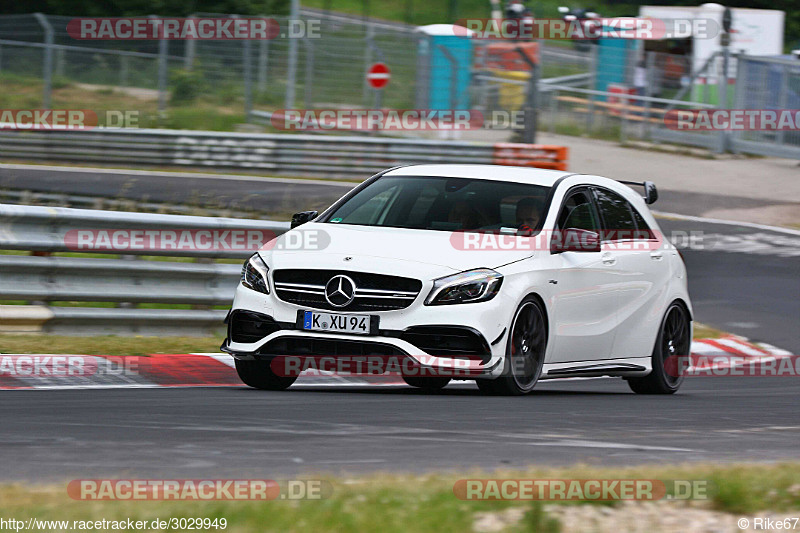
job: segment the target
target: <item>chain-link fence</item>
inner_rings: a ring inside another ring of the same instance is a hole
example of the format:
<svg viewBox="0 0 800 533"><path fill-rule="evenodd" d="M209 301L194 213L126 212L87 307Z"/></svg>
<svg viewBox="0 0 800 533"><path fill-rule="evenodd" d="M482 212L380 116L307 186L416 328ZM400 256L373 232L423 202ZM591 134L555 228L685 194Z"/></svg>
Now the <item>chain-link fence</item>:
<svg viewBox="0 0 800 533"><path fill-rule="evenodd" d="M70 17L32 15L0 16L0 81L7 89L3 107L55 107L70 104L68 87L83 94L83 105L100 111L114 107L140 111L158 121L157 111L183 113L197 97L236 115L240 122L245 122L247 111L253 108L348 106L370 107L375 105L375 92L367 86L365 76L370 65L379 61L391 65L392 82L382 91L382 106L411 109L416 104L417 52L422 35L413 28L400 25L383 25L378 29L372 24L356 20L314 19L305 17L293 22L286 17L273 17L280 27L280 33L269 40L75 40L66 32ZM233 15L196 14L197 17L237 17ZM15 93L24 94L25 98L13 100L9 95ZM31 86L41 85L41 93L32 92Z"/></svg>
<svg viewBox="0 0 800 533"><path fill-rule="evenodd" d="M524 129L536 124L540 130L621 140L638 139L685 144L721 151L729 148L773 154L782 150L791 155L800 143L798 131L721 133L676 131L668 127L664 117L673 110L734 106L743 109L797 109L800 105L800 68L795 61L730 57L727 76L723 74L723 55L715 53L702 68L693 71L691 56L643 50L640 42L622 39L615 42L515 42L479 39L459 44L455 35L412 26L319 13L306 13L296 20L275 16L280 32L269 40L77 40L66 31L71 18L35 14L0 16L0 108L89 108L97 111L102 124L104 110L139 111L137 126L229 130L253 117L250 112L303 108L476 109L496 128L495 115L501 116L510 130L521 125L512 115L524 111ZM388 64L392 81L379 92L369 87L365 74L376 61ZM199 13L195 17L233 17L237 16ZM738 80L735 86L720 81L735 78L738 65Z"/></svg>
<svg viewBox="0 0 800 533"><path fill-rule="evenodd" d="M785 59L750 57L745 56L738 59L735 108L742 109L777 110L783 109L794 110L800 109L800 61ZM731 144L733 149L783 157L800 158L800 131L796 129L773 131L741 131L732 135Z"/></svg>

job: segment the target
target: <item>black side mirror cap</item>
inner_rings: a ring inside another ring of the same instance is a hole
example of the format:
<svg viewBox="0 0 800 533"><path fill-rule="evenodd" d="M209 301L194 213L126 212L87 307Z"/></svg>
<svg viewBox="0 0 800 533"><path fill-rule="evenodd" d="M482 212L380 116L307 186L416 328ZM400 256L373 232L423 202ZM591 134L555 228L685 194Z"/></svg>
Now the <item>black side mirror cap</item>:
<svg viewBox="0 0 800 533"><path fill-rule="evenodd" d="M586 230L574 228L566 228L568 229L554 231L551 240L550 246L551 254L556 254L564 252L598 252L602 251L599 233Z"/></svg>
<svg viewBox="0 0 800 533"><path fill-rule="evenodd" d="M650 181L644 181L644 189L645 193L644 197L645 203L649 205L655 203L658 199L658 192L655 183Z"/></svg>
<svg viewBox="0 0 800 533"><path fill-rule="evenodd" d="M294 228L312 220L317 217L318 213L317 211L306 211L293 214L291 222L291 228Z"/></svg>

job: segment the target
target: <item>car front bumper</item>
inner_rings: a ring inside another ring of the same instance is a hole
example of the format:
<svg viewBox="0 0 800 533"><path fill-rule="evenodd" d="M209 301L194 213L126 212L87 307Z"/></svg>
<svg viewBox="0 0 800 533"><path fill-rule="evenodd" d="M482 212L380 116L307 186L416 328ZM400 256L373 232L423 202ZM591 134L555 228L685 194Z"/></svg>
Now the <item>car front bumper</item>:
<svg viewBox="0 0 800 533"><path fill-rule="evenodd" d="M409 307L399 310L367 313L379 316L379 327L376 335L365 335L306 331L299 327L298 312L312 309L285 302L277 298L274 293L268 295L254 291L239 284L228 320L228 335L221 349L237 359L273 361L278 356L324 356L336 358L381 357L395 357L410 360L416 371L427 370L454 377L469 375L463 379L497 376L502 372L507 336L507 327L516 303L505 301L502 292L488 302L455 305L427 306L423 304L426 287ZM238 313L248 313L250 318L264 317L267 332L262 336L255 334L238 343L230 331ZM419 346L432 345L431 338L448 337L452 332L470 341L470 348L460 353L451 346L446 350L436 347L424 349Z"/></svg>

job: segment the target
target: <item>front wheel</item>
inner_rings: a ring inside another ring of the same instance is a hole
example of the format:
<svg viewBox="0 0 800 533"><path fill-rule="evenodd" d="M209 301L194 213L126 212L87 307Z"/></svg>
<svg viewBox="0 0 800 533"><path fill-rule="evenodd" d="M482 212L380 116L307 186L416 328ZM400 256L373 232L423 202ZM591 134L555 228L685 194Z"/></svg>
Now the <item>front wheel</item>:
<svg viewBox="0 0 800 533"><path fill-rule="evenodd" d="M538 300L532 296L527 296L518 308L512 321L506 351L504 370L501 376L495 379L488 379L476 380L478 387L482 392L498 395L521 395L530 392L537 383L542 371L547 344L547 326L543 309Z"/></svg>
<svg viewBox="0 0 800 533"><path fill-rule="evenodd" d="M667 364L671 367L679 367L666 362L669 357L681 358L689 356L691 345L691 334L690 319L687 311L683 305L677 302L673 302L665 314L652 354L652 371L647 376L627 379L629 387L637 394L675 394L684 380L684 375L672 375L667 370Z"/></svg>
<svg viewBox="0 0 800 533"><path fill-rule="evenodd" d="M286 389L294 383L297 378L293 377L279 376L273 372L268 362L255 360L253 361L235 360L235 364L237 372L241 380L247 385L256 389L277 391Z"/></svg>

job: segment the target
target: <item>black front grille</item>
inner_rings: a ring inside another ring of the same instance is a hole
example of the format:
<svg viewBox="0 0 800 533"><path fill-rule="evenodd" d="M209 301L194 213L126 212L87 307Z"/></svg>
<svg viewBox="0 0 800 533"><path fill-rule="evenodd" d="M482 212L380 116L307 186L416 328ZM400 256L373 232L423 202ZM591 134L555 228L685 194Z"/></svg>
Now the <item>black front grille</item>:
<svg viewBox="0 0 800 533"><path fill-rule="evenodd" d="M404 330L398 337L406 341L431 355L452 358L480 359L486 362L490 357L490 348L482 335L476 331L462 326L415 326Z"/></svg>
<svg viewBox="0 0 800 533"><path fill-rule="evenodd" d="M256 342L276 331L280 330L281 326L270 316L250 311L240 310L234 310L229 317L229 337L231 341L239 343L251 343Z"/></svg>
<svg viewBox="0 0 800 533"><path fill-rule="evenodd" d="M303 307L339 311L382 311L402 309L408 307L418 295L423 283L415 279L396 276L350 271L303 269L276 270L273 274L273 280L277 297L282 300ZM324 296L324 288L333 277L340 274L350 277L357 287L356 298L345 307L333 307Z"/></svg>

